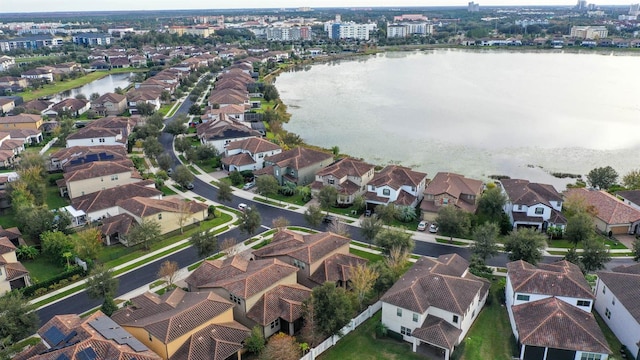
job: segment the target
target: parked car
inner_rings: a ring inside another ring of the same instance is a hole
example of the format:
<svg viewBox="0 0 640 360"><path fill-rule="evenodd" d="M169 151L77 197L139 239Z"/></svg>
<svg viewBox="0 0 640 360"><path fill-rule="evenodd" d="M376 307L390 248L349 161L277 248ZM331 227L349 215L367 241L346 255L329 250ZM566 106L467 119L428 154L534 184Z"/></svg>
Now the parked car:
<svg viewBox="0 0 640 360"><path fill-rule="evenodd" d="M251 181L253 182L249 182L245 184L242 188L244 190L248 190L254 187L255 186L255 182Z"/></svg>
<svg viewBox="0 0 640 360"><path fill-rule="evenodd" d="M241 203L238 205L238 209L241 211L245 211L248 207L247 204L243 203Z"/></svg>
<svg viewBox="0 0 640 360"><path fill-rule="evenodd" d="M174 169L170 168L166 171L167 175L172 176L173 172L173 170Z"/></svg>
<svg viewBox="0 0 640 360"><path fill-rule="evenodd" d="M333 223L338 221L337 217L336 217L332 215L325 215L323 219L323 222L326 223Z"/></svg>
<svg viewBox="0 0 640 360"><path fill-rule="evenodd" d="M417 227L417 230L420 231L425 231L428 225L428 222L423 220L422 222L421 220Z"/></svg>
<svg viewBox="0 0 640 360"><path fill-rule="evenodd" d="M433 223L435 224L431 224L431 226L429 228L429 232L432 233L437 233L438 229L438 228L437 224Z"/></svg>
<svg viewBox="0 0 640 360"><path fill-rule="evenodd" d="M365 212L364 216L366 217L370 217L372 214L372 210L370 209L366 209Z"/></svg>
<svg viewBox="0 0 640 360"><path fill-rule="evenodd" d="M189 190L193 190L194 188L194 184L190 182L190 184L189 182L186 186L186 188Z"/></svg>

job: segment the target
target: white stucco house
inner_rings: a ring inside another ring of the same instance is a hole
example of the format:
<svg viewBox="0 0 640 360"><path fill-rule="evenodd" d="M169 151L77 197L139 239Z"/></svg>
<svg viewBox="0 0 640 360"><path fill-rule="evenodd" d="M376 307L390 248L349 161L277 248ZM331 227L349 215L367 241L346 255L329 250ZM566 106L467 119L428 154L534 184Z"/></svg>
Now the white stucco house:
<svg viewBox="0 0 640 360"><path fill-rule="evenodd" d="M373 179L367 184L367 190L365 197L368 204L377 205L386 205L392 203L401 206L416 206L423 197L423 193L426 187L427 175L428 174L414 171L406 167L395 165L389 165L374 175Z"/></svg>
<svg viewBox="0 0 640 360"><path fill-rule="evenodd" d="M279 154L283 151L279 146L267 140L256 137L253 137L238 141L229 142L225 149L225 156L221 162L228 171L258 170L264 168L264 161L265 157Z"/></svg>
<svg viewBox="0 0 640 360"><path fill-rule="evenodd" d="M382 322L387 326L388 330L402 335L403 339L411 344L414 352L420 347L423 352L434 353L448 360L454 348L462 341L484 305L488 294L489 282L468 272L468 261L456 254L441 255L435 260L423 256L382 296Z"/></svg>
<svg viewBox="0 0 640 360"><path fill-rule="evenodd" d="M82 146L87 147L100 145L105 146L111 146L115 145L123 147L126 147L126 142L127 140L121 129L94 127L85 127L70 135L66 138L67 148L70 148L76 146Z"/></svg>
<svg viewBox="0 0 640 360"><path fill-rule="evenodd" d="M561 213L563 201L561 194L551 185L547 184L531 183L527 180L517 179L504 179L500 181L503 192L507 198L504 210L509 217L514 229L521 227L532 227L545 232L549 226L561 227L563 230L566 226L567 220Z"/></svg>

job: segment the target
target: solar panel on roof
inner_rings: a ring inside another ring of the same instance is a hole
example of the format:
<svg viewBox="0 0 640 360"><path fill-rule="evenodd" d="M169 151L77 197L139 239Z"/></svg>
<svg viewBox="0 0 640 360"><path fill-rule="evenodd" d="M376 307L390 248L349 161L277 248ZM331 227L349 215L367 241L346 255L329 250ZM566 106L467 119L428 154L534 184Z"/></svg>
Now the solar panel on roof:
<svg viewBox="0 0 640 360"><path fill-rule="evenodd" d="M89 347L81 351L76 354L76 358L79 360L95 360L97 359L97 355L95 351L94 351L92 347Z"/></svg>
<svg viewBox="0 0 640 360"><path fill-rule="evenodd" d="M146 346L121 327L111 319L105 316L103 317L99 317L88 323L105 338L107 339L116 341L119 345L127 345L137 352L143 352L149 350Z"/></svg>
<svg viewBox="0 0 640 360"><path fill-rule="evenodd" d="M69 357L68 357L64 354L62 354L58 356L55 360L70 360Z"/></svg>
<svg viewBox="0 0 640 360"><path fill-rule="evenodd" d="M54 347L61 343L65 338L65 336L56 326L52 326L51 328L46 331L43 335L44 338L47 343L52 347Z"/></svg>
<svg viewBox="0 0 640 360"><path fill-rule="evenodd" d="M87 154L85 158L87 162L94 162L99 160L99 158L97 154Z"/></svg>

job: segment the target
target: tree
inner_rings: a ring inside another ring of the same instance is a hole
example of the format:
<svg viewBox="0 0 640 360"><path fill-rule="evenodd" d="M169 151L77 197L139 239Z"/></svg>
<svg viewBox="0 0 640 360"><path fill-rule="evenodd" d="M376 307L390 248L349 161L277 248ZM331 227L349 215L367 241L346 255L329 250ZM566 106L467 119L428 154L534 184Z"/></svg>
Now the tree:
<svg viewBox="0 0 640 360"><path fill-rule="evenodd" d="M261 326L257 325L252 328L250 337L245 340L245 346L247 350L251 353L255 354L259 354L265 347L265 340Z"/></svg>
<svg viewBox="0 0 640 360"><path fill-rule="evenodd" d="M269 194L274 194L278 192L279 186L277 179L273 176L269 175L265 175L257 177L256 182L256 192L261 195L266 197Z"/></svg>
<svg viewBox="0 0 640 360"><path fill-rule="evenodd" d="M511 232L507 237L505 243L505 251L509 252L508 258L513 261L522 260L534 265L543 258L541 251L546 247L546 236L529 228L522 228Z"/></svg>
<svg viewBox="0 0 640 360"><path fill-rule="evenodd" d="M138 102L136 105L137 112L142 116L146 116L154 114L156 109L154 104L143 102Z"/></svg>
<svg viewBox="0 0 640 360"><path fill-rule="evenodd" d="M267 102L278 99L279 95L278 91L274 85L269 84L264 86L263 92L263 96L265 100Z"/></svg>
<svg viewBox="0 0 640 360"><path fill-rule="evenodd" d="M359 310L362 310L362 306L365 298L373 288L373 287L378 276L376 269L365 264L359 264L356 266L351 268L350 274L351 288L357 299Z"/></svg>
<svg viewBox="0 0 640 360"><path fill-rule="evenodd" d="M48 231L58 231L65 234L69 232L68 225L69 227L71 221L66 212L59 212L55 213L51 211L45 205L36 207L30 206L18 208L16 212L16 218L18 221L23 234L32 240L37 241L41 238L41 234Z"/></svg>
<svg viewBox="0 0 640 360"><path fill-rule="evenodd" d="M162 145L157 138L153 137L148 137L150 138L145 139L143 143L143 150L145 154L149 157L157 157L164 152Z"/></svg>
<svg viewBox="0 0 640 360"><path fill-rule="evenodd" d="M354 198L353 203L352 205L355 210L360 213L364 211L366 207L366 199L361 195L356 195Z"/></svg>
<svg viewBox="0 0 640 360"><path fill-rule="evenodd" d="M335 234L346 237L350 237L350 234L348 225L344 222L338 219L335 221L333 221L328 225L327 230L328 231Z"/></svg>
<svg viewBox="0 0 640 360"><path fill-rule="evenodd" d="M176 137L174 142L174 146L177 152L178 151L184 153L186 150L191 148L192 143L189 137L186 137L182 136L180 137Z"/></svg>
<svg viewBox="0 0 640 360"><path fill-rule="evenodd" d="M231 180L232 185L237 186L243 184L244 180L243 176L241 175L239 171L233 171L229 173L229 180ZM259 177L256 181L257 185L262 177ZM277 180L276 182L276 192L277 190ZM271 176L263 176L267 178ZM266 180L261 180L264 181Z"/></svg>
<svg viewBox="0 0 640 360"><path fill-rule="evenodd" d="M73 247L76 254L82 259L88 259L92 260L96 259L102 247L102 235L99 229L94 227L90 227L77 233L77 236L73 238Z"/></svg>
<svg viewBox="0 0 640 360"><path fill-rule="evenodd" d="M592 169L587 175L587 180L591 187L597 188L605 190L616 184L618 178L618 174L610 165L605 167L600 167Z"/></svg>
<svg viewBox="0 0 640 360"><path fill-rule="evenodd" d="M502 192L501 188L495 187L494 188L486 190L482 195L478 201L477 213L478 217L478 223L492 222L498 224L500 223L501 217L504 212L503 208L506 202L506 196Z"/></svg>
<svg viewBox="0 0 640 360"><path fill-rule="evenodd" d="M114 312L118 310L118 306L115 302L113 298L105 298L102 305L101 306L101 311L106 315L110 317Z"/></svg>
<svg viewBox="0 0 640 360"><path fill-rule="evenodd" d="M254 234L258 229L261 225L262 220L260 214L257 209L252 207L248 207L240 216L240 223L238 227L241 232L250 235Z"/></svg>
<svg viewBox="0 0 640 360"><path fill-rule="evenodd" d="M374 239L374 244L382 248L384 253L388 255L390 253L391 249L396 248L409 253L412 251L415 246L415 241L411 238L411 234L401 230L393 228L388 228L379 232Z"/></svg>
<svg viewBox="0 0 640 360"><path fill-rule="evenodd" d="M370 241L374 239L377 235L383 228L382 222L378 218L375 214L369 217L364 217L360 225L360 231L363 236Z"/></svg>
<svg viewBox="0 0 640 360"><path fill-rule="evenodd" d="M324 186L319 192L317 196L318 201L322 210L328 211L332 206L336 204L338 196L338 192L336 188L332 186Z"/></svg>
<svg viewBox="0 0 640 360"><path fill-rule="evenodd" d="M161 225L157 221L153 220L149 220L145 219L140 223L132 227L126 237L126 242L128 246L142 244L145 250L149 250L151 242L160 237L161 233Z"/></svg>
<svg viewBox="0 0 640 360"><path fill-rule="evenodd" d="M352 304L345 289L341 287L337 287L335 282L327 281L323 285L313 288L311 297L303 303L303 313L308 314L311 308L313 311L313 316L315 323L316 332L325 337L338 334L342 328L349 322L353 314Z"/></svg>
<svg viewBox="0 0 640 360"><path fill-rule="evenodd" d="M206 231L204 232L197 232L192 235L190 239L190 243L197 249L198 255L200 258L207 257L215 253L218 249L218 240L213 232Z"/></svg>
<svg viewBox="0 0 640 360"><path fill-rule="evenodd" d="M594 222L591 216L584 212L580 212L572 216L567 219L567 224L565 234L566 239L575 245L595 235L595 227Z"/></svg>
<svg viewBox="0 0 640 360"><path fill-rule="evenodd" d="M623 176L622 182L625 188L629 189L630 190L636 190L640 189L640 169L635 169Z"/></svg>
<svg viewBox="0 0 640 360"><path fill-rule="evenodd" d="M170 169L173 164L173 160L170 154L168 153L161 153L156 159L158 165L162 170L167 171Z"/></svg>
<svg viewBox="0 0 640 360"><path fill-rule="evenodd" d="M39 319L36 311L36 307L28 302L19 291L11 291L0 297L0 338L3 339L9 337L13 340L17 341L35 333L39 325Z"/></svg>
<svg viewBox="0 0 640 360"><path fill-rule="evenodd" d="M32 260L36 258L39 253L38 249L34 246L26 245L20 245L16 250L16 255L19 260Z"/></svg>
<svg viewBox="0 0 640 360"><path fill-rule="evenodd" d="M297 186L296 189L296 194L300 195L302 199L305 202L309 202L307 201L311 200L311 190L309 186Z"/></svg>
<svg viewBox="0 0 640 360"><path fill-rule="evenodd" d="M231 187L227 182L221 181L219 182L218 183L218 188L217 197L218 201L225 202L229 202L233 199L232 195L233 191Z"/></svg>
<svg viewBox="0 0 640 360"><path fill-rule="evenodd" d="M183 230L184 226L189 219L191 215L191 208L189 202L185 201L183 201L178 204L177 214L177 218L176 219L178 226L179 224L181 234L183 234Z"/></svg>
<svg viewBox="0 0 640 360"><path fill-rule="evenodd" d="M190 106L188 110L189 115L202 115L202 111L201 107L198 104L194 104Z"/></svg>
<svg viewBox="0 0 640 360"><path fill-rule="evenodd" d="M587 200L584 194L578 191L569 191L565 198L562 209L564 214L568 219L576 214L583 212L590 214L592 216L596 216L597 212L596 208L592 205L588 204Z"/></svg>
<svg viewBox="0 0 640 360"><path fill-rule="evenodd" d="M171 95L169 91L165 90L163 90L160 95L160 99L163 103L167 103L171 101Z"/></svg>
<svg viewBox="0 0 640 360"><path fill-rule="evenodd" d="M222 250L226 253L228 257L231 257L237 254L238 250L237 246L237 242L235 238L227 238L222 241L222 242L220 246Z"/></svg>
<svg viewBox="0 0 640 360"><path fill-rule="evenodd" d="M164 131L175 136L179 135L184 134L188 131L187 130L186 124L181 121L177 118L175 118L167 123L166 127L165 127Z"/></svg>
<svg viewBox="0 0 640 360"><path fill-rule="evenodd" d="M582 271L584 271L583 266L580 259L580 256L577 251L575 247L573 247L568 250L567 251L563 259L576 265L580 267Z"/></svg>
<svg viewBox="0 0 640 360"><path fill-rule="evenodd" d="M272 220L272 227L278 229L278 231L282 230L286 228L290 225L290 221L286 218L281 216Z"/></svg>
<svg viewBox="0 0 640 360"><path fill-rule="evenodd" d="M376 206L375 211L378 217L382 222L386 224L390 224L397 216L399 211L398 207L394 203L384 205L380 205Z"/></svg>
<svg viewBox="0 0 640 360"><path fill-rule="evenodd" d="M304 218L306 222L310 225L314 227L319 226L322 221L324 217L324 213L323 215L321 208L316 205L311 205L307 207L307 209L304 214Z"/></svg>
<svg viewBox="0 0 640 360"><path fill-rule="evenodd" d="M294 337L288 335L284 333L280 332L277 334L272 336L267 343L260 355L258 360L299 360L301 355L301 350Z"/></svg>
<svg viewBox="0 0 640 360"><path fill-rule="evenodd" d="M194 176L192 172L186 166L182 165L178 165L175 169L172 175L172 179L183 188L186 189L189 183L190 183L194 180Z"/></svg>
<svg viewBox="0 0 640 360"><path fill-rule="evenodd" d="M633 251L634 261L637 261L636 262L640 260L640 238L636 238L633 243L633 247L632 249Z"/></svg>
<svg viewBox="0 0 640 360"><path fill-rule="evenodd" d="M338 157L340 153L340 149L338 145L331 147L331 151L334 157L334 158L338 158Z"/></svg>
<svg viewBox="0 0 640 360"><path fill-rule="evenodd" d="M74 246L70 238L64 233L57 231L45 231L41 236L42 254L46 256L53 261L64 265L66 262L64 255L67 252L71 252Z"/></svg>
<svg viewBox="0 0 640 360"><path fill-rule="evenodd" d="M484 223L476 228L473 234L473 238L475 241L471 247L472 254L477 256L484 262L488 258L490 258L498 254L497 238L499 233L499 227L494 223Z"/></svg>
<svg viewBox="0 0 640 360"><path fill-rule="evenodd" d="M169 287L173 287L174 283L179 267L177 262L167 260L162 263L157 275L159 278L163 278L168 283Z"/></svg>
<svg viewBox="0 0 640 360"><path fill-rule="evenodd" d="M470 220L468 214L461 209L451 206L443 206L438 212L436 219L439 230L443 235L451 237L465 237L470 228Z"/></svg>
<svg viewBox="0 0 640 360"><path fill-rule="evenodd" d="M594 237L583 240L583 250L581 258L581 261L585 272L590 272L603 269L606 263L610 261L611 257L609 251L602 241Z"/></svg>
<svg viewBox="0 0 640 360"><path fill-rule="evenodd" d="M88 278L86 280L86 291L88 296L93 299L104 299L109 298L113 299L117 291L119 282L118 279L113 276L112 270L101 264L94 267L91 271Z"/></svg>

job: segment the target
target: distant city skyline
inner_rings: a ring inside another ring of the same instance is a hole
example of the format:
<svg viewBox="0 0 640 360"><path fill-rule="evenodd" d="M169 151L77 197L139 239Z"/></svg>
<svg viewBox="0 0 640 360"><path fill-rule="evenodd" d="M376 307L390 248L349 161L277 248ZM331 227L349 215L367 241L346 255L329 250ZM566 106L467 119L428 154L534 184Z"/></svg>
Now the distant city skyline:
<svg viewBox="0 0 640 360"><path fill-rule="evenodd" d="M47 0L3 0L3 5L0 9L0 13L28 12L93 11L135 10L228 9L255 8L290 8L307 7L316 8L339 7L380 7L466 6L468 1L434 0L348 0L344 1L338 0L317 0L313 1L301 0L251 0L219 1L191 0L182 2L173 0L112 0L95 3L87 1L67 1L63 2ZM524 6L528 5L537 6L545 5L556 6L570 6L575 5L576 1L568 0L483 0L475 2L483 6ZM623 0L600 0L592 2L598 5L628 5L637 0L627 2Z"/></svg>

